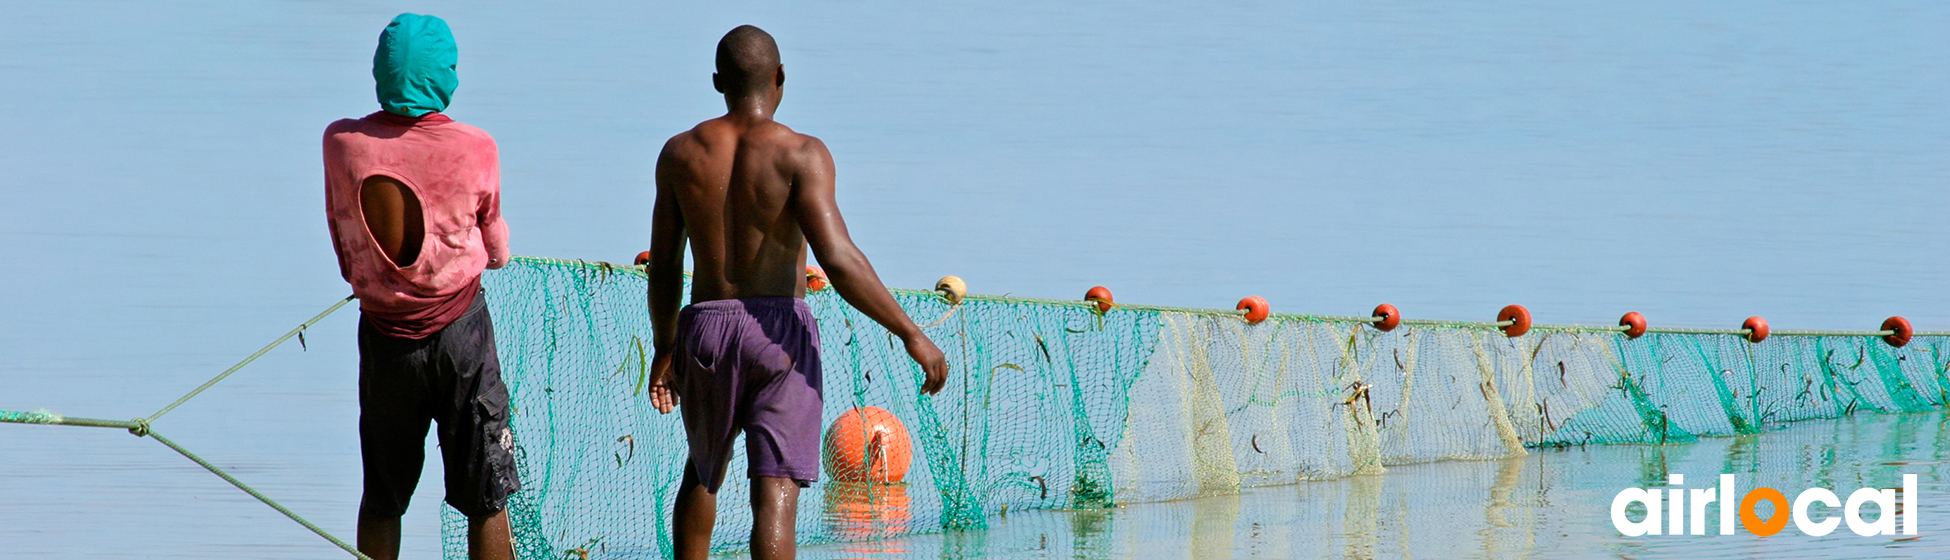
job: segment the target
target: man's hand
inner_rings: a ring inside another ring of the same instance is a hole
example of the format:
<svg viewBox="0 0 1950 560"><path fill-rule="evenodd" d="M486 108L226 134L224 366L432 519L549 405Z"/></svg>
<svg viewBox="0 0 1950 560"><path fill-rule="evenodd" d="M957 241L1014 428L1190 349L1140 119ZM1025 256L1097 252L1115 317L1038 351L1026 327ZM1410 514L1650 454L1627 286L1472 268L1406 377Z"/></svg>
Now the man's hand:
<svg viewBox="0 0 1950 560"><path fill-rule="evenodd" d="M678 404L678 398L671 386L672 366L671 352L661 352L654 360L651 366L652 370L649 383L650 398L654 407L662 414L669 414Z"/></svg>
<svg viewBox="0 0 1950 560"><path fill-rule="evenodd" d="M923 335L917 334L905 341L906 351L923 369L926 377L922 389L923 393L932 395L940 391L946 383L947 367L943 354L930 339Z"/></svg>

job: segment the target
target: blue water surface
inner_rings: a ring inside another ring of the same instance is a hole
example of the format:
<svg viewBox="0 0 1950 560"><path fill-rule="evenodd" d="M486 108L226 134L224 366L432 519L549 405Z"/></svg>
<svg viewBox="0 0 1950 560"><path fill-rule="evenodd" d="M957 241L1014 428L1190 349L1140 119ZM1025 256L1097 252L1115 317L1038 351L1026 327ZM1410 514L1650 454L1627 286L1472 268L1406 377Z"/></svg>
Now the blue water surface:
<svg viewBox="0 0 1950 560"><path fill-rule="evenodd" d="M713 42L735 24L758 23L779 37L789 77L780 120L825 139L839 163L840 197L854 235L891 286L925 288L946 273L966 278L974 292L1072 299L1100 283L1128 302L1217 308L1260 294L1278 311L1357 315L1386 300L1414 318L1489 319L1503 304L1526 303L1542 323L1608 324L1633 309L1664 325L1727 327L1761 314L1779 328L1868 329L1899 313L1926 329L1950 329L1950 304L1937 287L1945 272L1950 135L1950 5L1933 2L1495 2L895 3L61 2L0 4L0 363L0 407L109 418L145 416L345 294L326 236L318 137L329 121L376 111L368 65L379 29L403 10L446 17L459 41L461 82L449 114L494 133L502 148L505 208L518 254L625 261L647 246L652 164L663 139L723 110L709 83ZM0 543L7 555L91 558L339 558L341 553L157 444L111 430L0 425ZM343 313L157 423L157 428L349 539L359 492L352 313ZM431 468L407 521L409 557L437 555L438 476ZM1538 537L1566 555L1615 556L1602 530ZM1362 556L1364 550L1292 548L1292 555ZM1697 554L1651 544L1636 556Z"/></svg>

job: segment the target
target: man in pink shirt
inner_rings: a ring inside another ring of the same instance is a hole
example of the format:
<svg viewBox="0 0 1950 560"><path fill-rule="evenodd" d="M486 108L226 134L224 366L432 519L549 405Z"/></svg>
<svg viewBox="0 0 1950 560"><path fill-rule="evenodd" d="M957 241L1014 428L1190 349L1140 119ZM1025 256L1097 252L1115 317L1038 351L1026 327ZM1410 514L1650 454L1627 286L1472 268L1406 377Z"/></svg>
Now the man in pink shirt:
<svg viewBox="0 0 1950 560"><path fill-rule="evenodd" d="M448 502L468 517L471 559L513 558L505 509L507 497L519 488L508 425L508 392L501 380L490 315L479 282L484 269L501 267L508 261L507 227L499 212L498 148L489 134L441 115L457 85L455 44L445 21L429 16L402 13L381 34L372 69L382 110L359 119L342 119L327 127L323 143L328 220L342 275L360 301L360 433L365 488L358 519L358 550L377 560L394 560L398 554L401 517L418 482L429 424L438 421Z"/></svg>

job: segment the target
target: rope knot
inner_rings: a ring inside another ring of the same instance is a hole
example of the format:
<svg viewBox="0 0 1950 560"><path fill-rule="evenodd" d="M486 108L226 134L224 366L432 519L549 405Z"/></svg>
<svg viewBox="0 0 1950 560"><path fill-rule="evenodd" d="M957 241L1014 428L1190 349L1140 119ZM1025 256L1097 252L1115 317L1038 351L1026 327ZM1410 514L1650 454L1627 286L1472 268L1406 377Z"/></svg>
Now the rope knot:
<svg viewBox="0 0 1950 560"><path fill-rule="evenodd" d="M127 430L133 435L137 437L146 437L151 433L149 419L145 418L136 418L131 421L134 425Z"/></svg>

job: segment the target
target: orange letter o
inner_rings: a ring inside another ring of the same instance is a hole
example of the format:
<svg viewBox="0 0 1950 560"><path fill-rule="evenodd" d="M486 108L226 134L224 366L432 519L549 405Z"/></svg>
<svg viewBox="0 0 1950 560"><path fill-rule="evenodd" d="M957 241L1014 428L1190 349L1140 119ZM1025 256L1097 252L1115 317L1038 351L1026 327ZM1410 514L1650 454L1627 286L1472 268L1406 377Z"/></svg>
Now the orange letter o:
<svg viewBox="0 0 1950 560"><path fill-rule="evenodd" d="M1782 493L1776 489L1761 487L1748 492L1743 498L1739 510L1741 524L1749 531L1758 536L1770 536L1779 532L1788 523L1790 504ZM1754 505L1761 500L1767 500L1775 503L1775 512L1766 522L1759 520L1755 512Z"/></svg>

